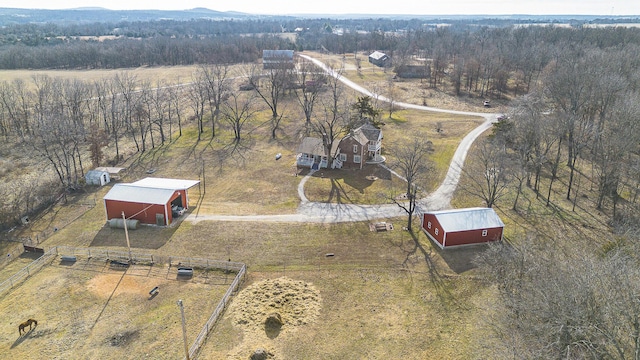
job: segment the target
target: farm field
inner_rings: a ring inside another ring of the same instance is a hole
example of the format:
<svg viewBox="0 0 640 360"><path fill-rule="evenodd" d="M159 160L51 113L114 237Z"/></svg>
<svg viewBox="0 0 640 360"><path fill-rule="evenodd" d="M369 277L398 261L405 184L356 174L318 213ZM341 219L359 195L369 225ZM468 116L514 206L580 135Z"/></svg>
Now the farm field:
<svg viewBox="0 0 640 360"><path fill-rule="evenodd" d="M55 258L52 262L0 297L0 310L6 317L0 328L0 350L5 358L38 359L46 358L51 359L178 359L184 355L180 310L177 305L177 300L183 300L186 320L187 338L193 341L224 294L234 277L218 272L195 271L193 280L177 280L176 269L161 265L133 265L126 270L111 267L108 262L83 258L71 264L61 262L59 258ZM18 333L18 324L32 317L38 321L38 325L21 337ZM158 295L152 296L148 292L155 286L159 287ZM9 267L2 270L3 273L13 271Z"/></svg>
<svg viewBox="0 0 640 360"><path fill-rule="evenodd" d="M347 358L428 358L467 359L476 354L483 331L478 310L490 299L491 291L466 273L473 273L472 259L482 248L443 253L434 248L423 234L416 233L415 238L401 229L407 218L385 220L395 224L396 230L385 233L372 233L367 222L328 225L245 222L182 221L168 228L144 227L130 233L132 247L161 256L195 256L244 262L249 266L246 281L201 351L201 359L246 359L260 346L281 358L334 359ZM299 200L295 190L302 176L296 176L295 157L300 138L295 115L283 118L283 130L277 141L268 140L268 129L259 127L248 136L240 152L225 153L229 140L223 131L215 138L198 142L192 123L185 126L183 136L164 145L137 155L128 144L123 182L134 181L146 176L149 169L155 169L152 176L200 179L204 188L190 189L190 213L246 215L295 213ZM123 250L126 245L122 231L105 227L102 199L108 187L75 194L68 204L59 204L25 228L16 230L25 237L43 233L50 235L41 245L45 247L64 245ZM434 143L434 169L428 187L435 187L442 181L458 141L483 120L474 117L405 110L399 110L390 118L384 117L384 155L392 162L393 154L385 149L404 142L419 131ZM400 184L380 174L372 186L363 186L355 171L342 170L315 174L304 190L312 201L336 202L327 196L331 178L339 182L341 198L356 204L381 203L380 194ZM268 299L250 295L254 291L272 295L271 282L299 285L284 292L304 296L304 289L313 289L314 302L301 307L291 306L281 308L284 324L279 334L267 333L261 323L268 308L272 308ZM106 343L111 334L104 330L97 334L99 322L88 341L110 351L112 346ZM172 327L159 341L175 341L180 329ZM175 298L163 305L176 315ZM117 347L112 355L100 354L105 358L117 358L121 349ZM84 310L94 322L96 308ZM272 160L275 153L282 153L282 160ZM137 295L144 296L148 290L146 285ZM86 284L91 280L86 276L78 279ZM118 297L132 299L136 293ZM181 355L179 346L172 358ZM295 99L286 99L293 108ZM70 354L83 348L68 349ZM10 333L17 324L6 329ZM249 312L253 320L245 319Z"/></svg>
<svg viewBox="0 0 640 360"><path fill-rule="evenodd" d="M199 359L247 359L259 347L282 359L400 358L405 359L488 359L492 354L485 352L491 326L488 321L496 294L478 274L472 260L486 248L481 246L442 251L432 245L414 221L414 235L402 230L407 218L378 219L394 223L394 231L375 233L370 231L370 223L317 224L232 221L179 221L167 228L144 226L130 233L132 247L160 256L195 256L244 262L248 265L248 276L201 351ZM36 348L59 348L68 359L84 353L88 358L181 358L182 351L176 299L184 294L187 315L189 340L199 331L210 311L202 311L190 319L189 303L195 303L198 309L213 309L226 287L207 288L207 284L177 282L161 269L127 274L99 265L89 272L67 268L55 262L0 299L0 311L17 315L0 328L10 356L28 358L32 342ZM300 204L296 189L306 170L294 167L300 136L300 119L289 113L284 119L277 139L271 139L267 126L255 126L235 151L229 151L229 131L222 126L214 139L205 133L199 142L193 123L185 123L182 136L139 154L127 143L124 165L127 169L119 181L128 182L147 176L187 178L201 180L202 187L191 189L189 214L256 215L293 214ZM70 196L67 204L60 202L28 226L15 231L25 238L44 233L49 237L38 238L43 247L67 245L124 251L126 244L122 230L106 228L102 198L110 186L103 188L87 188ZM383 113L384 155L392 163L394 145L408 141L419 132L433 142L432 169L425 189L430 192L443 181L451 157L460 139L483 120L474 117L397 109L390 118ZM517 239L540 227L549 234L564 233L596 235L606 244L608 233L604 216L595 214L591 222L583 210L574 215L567 202L559 201L550 208L529 191L521 201L529 201L528 210L510 211L506 202L495 208L507 225L507 239ZM403 186L383 169L369 166L364 171L332 170L316 172L304 188L310 201L361 204L385 203L384 195ZM472 111L481 109L477 99L453 99L435 91L426 104ZM452 202L455 207L482 206L481 200L464 192L469 177L465 174ZM29 317L38 318L39 326L26 339L17 341L16 326ZM405 101L420 103L419 83L400 83ZM265 318L274 311L282 315L283 325L278 331L265 327ZM383 76L368 68L359 81L365 85ZM148 301L152 281L163 289L158 297ZM19 258L5 269L15 271L31 259ZM131 341L145 345L150 353L133 351ZM256 124L270 116L263 111ZM290 97L285 102L292 108L296 101ZM354 70L346 75L352 79L359 77ZM376 181L365 181L367 175L375 175ZM50 302L55 298L66 299L66 303ZM276 153L283 154L280 160L273 159ZM167 349L160 356L155 349ZM99 283L106 289L99 294Z"/></svg>

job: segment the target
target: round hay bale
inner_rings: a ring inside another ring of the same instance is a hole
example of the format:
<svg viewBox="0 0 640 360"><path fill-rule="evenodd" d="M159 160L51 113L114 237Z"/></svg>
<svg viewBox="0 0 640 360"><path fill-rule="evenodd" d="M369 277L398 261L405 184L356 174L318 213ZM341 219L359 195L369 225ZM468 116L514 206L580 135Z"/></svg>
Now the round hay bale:
<svg viewBox="0 0 640 360"><path fill-rule="evenodd" d="M280 314L276 312L275 312L268 315L265 321L265 327L267 328L276 329L280 329L284 323Z"/></svg>
<svg viewBox="0 0 640 360"><path fill-rule="evenodd" d="M248 358L251 360L267 360L271 358L273 358L273 354L264 349L260 348L259 348Z"/></svg>

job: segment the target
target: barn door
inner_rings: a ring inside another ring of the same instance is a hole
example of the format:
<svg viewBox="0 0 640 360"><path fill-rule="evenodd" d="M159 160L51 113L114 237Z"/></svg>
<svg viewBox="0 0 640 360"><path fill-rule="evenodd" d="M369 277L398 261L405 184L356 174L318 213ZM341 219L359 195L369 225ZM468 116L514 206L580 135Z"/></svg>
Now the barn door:
<svg viewBox="0 0 640 360"><path fill-rule="evenodd" d="M165 219L164 214L158 213L156 215L156 225L160 226L164 226L165 224Z"/></svg>

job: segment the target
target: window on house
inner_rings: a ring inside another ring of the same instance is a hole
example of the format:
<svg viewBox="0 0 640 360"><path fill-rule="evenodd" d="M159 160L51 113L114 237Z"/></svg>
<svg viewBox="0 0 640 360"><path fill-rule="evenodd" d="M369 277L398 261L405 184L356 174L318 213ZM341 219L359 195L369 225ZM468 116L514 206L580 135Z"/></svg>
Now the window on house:
<svg viewBox="0 0 640 360"><path fill-rule="evenodd" d="M488 231L485 229L486 230L482 230L482 235L483 237L487 236Z"/></svg>
<svg viewBox="0 0 640 360"><path fill-rule="evenodd" d="M358 145L353 145L353 151L354 153L358 153Z"/></svg>
<svg viewBox="0 0 640 360"><path fill-rule="evenodd" d="M432 224L431 224L430 220L427 225L428 229L431 229Z"/></svg>
<svg viewBox="0 0 640 360"><path fill-rule="evenodd" d="M343 153L339 154L339 160L343 162L345 162L347 159L347 155L345 154L341 154Z"/></svg>
<svg viewBox="0 0 640 360"><path fill-rule="evenodd" d="M435 228L435 235L438 235L439 233L439 229L437 228Z"/></svg>
<svg viewBox="0 0 640 360"><path fill-rule="evenodd" d="M359 155L354 155L354 163L360 163L361 161L361 156Z"/></svg>

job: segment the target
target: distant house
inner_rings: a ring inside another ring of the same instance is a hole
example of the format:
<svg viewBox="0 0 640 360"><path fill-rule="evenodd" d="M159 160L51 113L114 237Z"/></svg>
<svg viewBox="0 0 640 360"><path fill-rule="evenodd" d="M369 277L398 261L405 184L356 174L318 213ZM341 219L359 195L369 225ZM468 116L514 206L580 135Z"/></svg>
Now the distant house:
<svg viewBox="0 0 640 360"><path fill-rule="evenodd" d="M494 210L490 208L467 208L461 209L427 212L422 215L422 229L431 240L441 248L446 248L455 246L479 244L502 240L504 224L500 218Z"/></svg>
<svg viewBox="0 0 640 360"><path fill-rule="evenodd" d="M390 57L384 53L377 51L375 51L371 54L370 54L368 58L370 63L380 67L384 67L390 65L391 61L390 62Z"/></svg>
<svg viewBox="0 0 640 360"><path fill-rule="evenodd" d="M109 172L102 170L95 169L88 171L85 175L85 181L87 185L103 186L110 182L111 178Z"/></svg>
<svg viewBox="0 0 640 360"><path fill-rule="evenodd" d="M263 50L263 56L262 60L264 69L294 69L294 50Z"/></svg>
<svg viewBox="0 0 640 360"><path fill-rule="evenodd" d="M381 155L382 134L381 130L376 128L370 124L366 124L349 133L339 141L334 141L332 152L336 156L332 164L329 164L329 155L327 152L322 139L318 138L308 137L304 138L298 149L297 162L297 166L308 167L314 169L325 168L329 167L334 168L356 168L361 169L365 163L379 163L385 160Z"/></svg>
<svg viewBox="0 0 640 360"><path fill-rule="evenodd" d="M431 72L430 66L426 64L420 65L402 65L398 66L395 70L396 75L400 78L414 78L425 79L430 78Z"/></svg>

